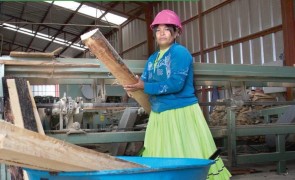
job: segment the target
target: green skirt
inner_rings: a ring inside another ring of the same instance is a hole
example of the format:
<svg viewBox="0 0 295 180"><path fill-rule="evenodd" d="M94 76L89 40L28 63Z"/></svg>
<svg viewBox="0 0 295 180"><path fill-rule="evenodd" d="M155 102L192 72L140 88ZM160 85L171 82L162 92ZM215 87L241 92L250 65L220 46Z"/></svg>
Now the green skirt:
<svg viewBox="0 0 295 180"><path fill-rule="evenodd" d="M201 158L208 159L217 149L209 128L198 104L185 107L166 111L159 113L151 112L146 132L144 144L144 150L142 154L145 157L166 157L189 158ZM215 159L215 164L210 167L207 179L214 180L228 180L231 175L224 165L221 158L219 157Z"/></svg>

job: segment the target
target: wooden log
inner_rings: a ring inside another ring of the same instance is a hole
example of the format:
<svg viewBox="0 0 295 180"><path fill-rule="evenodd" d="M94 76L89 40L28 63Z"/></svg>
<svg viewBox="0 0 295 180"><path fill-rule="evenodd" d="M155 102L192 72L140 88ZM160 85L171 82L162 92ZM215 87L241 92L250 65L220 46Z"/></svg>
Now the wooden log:
<svg viewBox="0 0 295 180"><path fill-rule="evenodd" d="M19 57L36 58L53 58L60 53L63 48L61 47L57 49L52 52L48 53L38 52L26 52L12 51L10 52L10 56L13 57Z"/></svg>
<svg viewBox="0 0 295 180"><path fill-rule="evenodd" d="M39 52L41 53L35 52L25 52L11 51L10 54L11 57L19 57L34 58L54 58L55 55L52 53L43 53Z"/></svg>
<svg viewBox="0 0 295 180"><path fill-rule="evenodd" d="M118 159L114 157L75 145L53 138L28 130L16 126L2 120L0 120L0 162L7 164L17 165L18 166L51 171L82 171L105 170L109 170L133 168L138 168L143 166Z"/></svg>
<svg viewBox="0 0 295 180"><path fill-rule="evenodd" d="M85 63L67 63L55 61L34 61L16 60L0 60L0 64L8 65L13 66L44 66L61 67L73 67L90 68L97 68L101 66L99 64Z"/></svg>
<svg viewBox="0 0 295 180"><path fill-rule="evenodd" d="M127 84L133 84L137 82L138 81L136 77L135 76L124 63L119 55L110 44L99 30L100 29L95 29L91 31L82 35L81 38L83 42L97 58L97 59L101 60L119 82L119 83L124 85ZM142 90L137 90L139 91L132 92L128 92L145 110L145 111L149 113L151 109L148 97Z"/></svg>

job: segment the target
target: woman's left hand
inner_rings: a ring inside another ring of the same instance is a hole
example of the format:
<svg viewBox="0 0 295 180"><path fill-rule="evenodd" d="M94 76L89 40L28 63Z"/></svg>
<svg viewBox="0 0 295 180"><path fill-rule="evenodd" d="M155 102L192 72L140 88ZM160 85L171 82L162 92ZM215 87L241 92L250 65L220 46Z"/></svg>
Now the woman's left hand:
<svg viewBox="0 0 295 180"><path fill-rule="evenodd" d="M123 85L124 90L132 92L139 90L143 90L144 88L144 83L140 78L139 79L137 75L138 82L134 84L127 85Z"/></svg>

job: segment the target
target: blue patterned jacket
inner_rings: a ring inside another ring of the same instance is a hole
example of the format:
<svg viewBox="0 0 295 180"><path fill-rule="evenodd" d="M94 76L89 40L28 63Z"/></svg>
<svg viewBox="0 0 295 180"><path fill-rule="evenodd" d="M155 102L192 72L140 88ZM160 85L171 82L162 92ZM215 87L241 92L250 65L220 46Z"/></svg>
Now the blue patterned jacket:
<svg viewBox="0 0 295 180"><path fill-rule="evenodd" d="M149 99L151 103L152 111L159 113L164 111L183 107L197 103L198 101L197 97L194 95L193 76L193 64L192 57L189 51L183 46L175 42L158 61L154 69L154 64L159 52L158 50L150 56L145 66L145 68L141 78L144 82L144 92L149 95Z"/></svg>

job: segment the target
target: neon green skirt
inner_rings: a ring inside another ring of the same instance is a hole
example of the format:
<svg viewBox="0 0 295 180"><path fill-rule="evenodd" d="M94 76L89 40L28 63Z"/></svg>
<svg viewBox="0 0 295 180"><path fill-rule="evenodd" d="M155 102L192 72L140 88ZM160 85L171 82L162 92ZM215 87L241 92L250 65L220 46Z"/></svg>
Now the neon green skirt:
<svg viewBox="0 0 295 180"><path fill-rule="evenodd" d="M143 156L146 157L167 157L190 158L201 158L208 159L217 149L209 128L198 104L185 107L166 111L159 113L151 112L145 136ZM218 157L215 164L211 166L207 179L214 180L228 180L231 175L224 165L221 158Z"/></svg>

